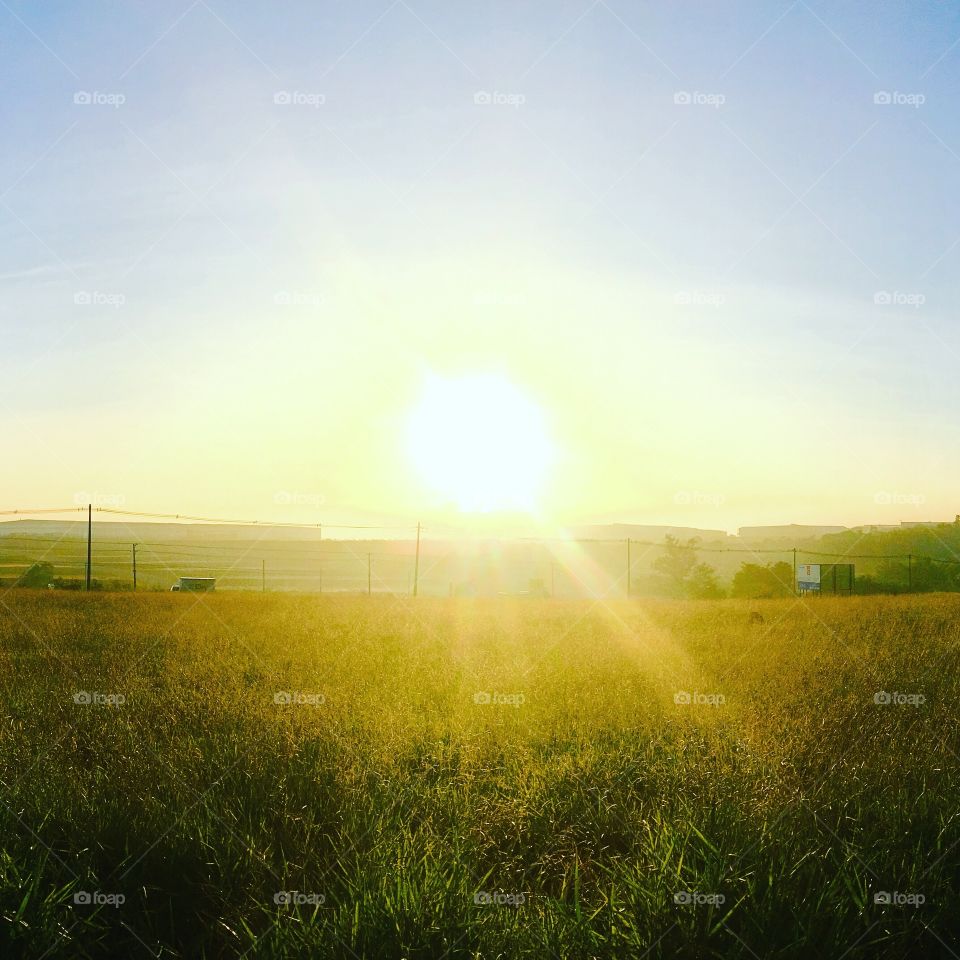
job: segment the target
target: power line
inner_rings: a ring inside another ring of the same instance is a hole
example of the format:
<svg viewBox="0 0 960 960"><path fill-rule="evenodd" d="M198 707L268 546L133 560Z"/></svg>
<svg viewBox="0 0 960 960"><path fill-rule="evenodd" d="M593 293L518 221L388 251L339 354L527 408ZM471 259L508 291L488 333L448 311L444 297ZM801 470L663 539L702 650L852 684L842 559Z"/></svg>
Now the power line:
<svg viewBox="0 0 960 960"><path fill-rule="evenodd" d="M172 561L178 557L214 562L218 555L228 562L230 554L242 549L244 553L253 553L250 544L258 541L228 541L223 544L167 544L136 540L137 548L144 548L145 553L156 555L162 551L166 560ZM290 550L280 544L257 548L256 554L281 554L284 558L294 560L357 560L346 545L339 551L314 552L303 550L300 541L290 541ZM110 541L98 539L95 543L94 556L108 562L115 557L127 561L132 540ZM32 543L59 544L85 549L86 540L78 537L70 538L34 537L0 534L0 547L9 543ZM410 559L402 552L374 551L372 555L378 558L405 560ZM356 541L316 541L325 544L348 544ZM211 551L206 555L197 556L189 551ZM27 552L27 547L17 547L19 552Z"/></svg>
<svg viewBox="0 0 960 960"><path fill-rule="evenodd" d="M367 524L301 523L240 519L232 519L179 514L169 514L133 511L107 507L92 507L95 513L134 517L158 520L167 520L267 528L316 529L322 533L323 529L338 530L417 530L417 524ZM40 514L44 515L74 512L86 512L89 506L75 506L67 508L12 509L0 511L0 516L17 516L25 518Z"/></svg>
<svg viewBox="0 0 960 960"><path fill-rule="evenodd" d="M69 508L52 508L34 509L26 510L22 509L4 510L0 511L0 515L22 515L24 516L38 514L50 514L72 512L82 512L88 508L85 506L76 506Z"/></svg>
<svg viewBox="0 0 960 960"><path fill-rule="evenodd" d="M315 524L219 518L191 515L142 512L95 506L94 512L159 520L174 520L231 525L304 529L383 530L405 530L414 531L421 529L421 525L336 524L320 523ZM910 554L894 555L835 553L798 547L766 548L710 547L698 545L692 548L697 552L714 553L767 554L783 554L795 549L800 553L812 556L858 559L906 559ZM510 543L624 544L628 538L554 537L522 537L512 538L492 537L485 542ZM23 509L0 511L0 515L22 515L44 513L83 512L86 507L27 510ZM630 542L639 546L666 548L665 542L629 538ZM192 549L221 549L217 544L183 544ZM928 559L937 562L956 563L960 561L918 556L918 559ZM111 541L101 540L97 542L129 545L130 541ZM160 548L172 546L165 543L144 543ZM64 540L69 538L29 538L49 542L57 539ZM0 535L1 540L14 538ZM450 541L448 536L437 540Z"/></svg>
<svg viewBox="0 0 960 960"><path fill-rule="evenodd" d="M239 519L231 519L175 514L165 514L131 511L102 507L97 507L95 512L155 519L176 520L233 525L244 525L268 527L335 529L411 530L415 529L415 525L336 524L320 523L312 524Z"/></svg>

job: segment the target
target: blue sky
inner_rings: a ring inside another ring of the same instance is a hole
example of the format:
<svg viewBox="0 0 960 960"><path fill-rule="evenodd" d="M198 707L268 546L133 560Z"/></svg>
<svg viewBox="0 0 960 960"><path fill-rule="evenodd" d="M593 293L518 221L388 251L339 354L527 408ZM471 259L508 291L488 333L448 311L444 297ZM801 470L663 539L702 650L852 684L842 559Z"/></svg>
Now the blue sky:
<svg viewBox="0 0 960 960"><path fill-rule="evenodd" d="M501 371L545 408L560 455L544 504L559 519L606 516L717 525L797 519L850 522L953 516L950 481L956 467L958 240L960 10L944 3L499 3L155 4L29 4L0 2L0 111L5 147L0 158L0 416L13 454L0 478L4 502L59 501L76 489L117 491L144 507L262 513L274 490L320 490L331 510L418 513L435 508L404 464L396 439L426 375ZM914 497L909 510L883 503L884 493ZM691 506L677 493L710 493Z"/></svg>

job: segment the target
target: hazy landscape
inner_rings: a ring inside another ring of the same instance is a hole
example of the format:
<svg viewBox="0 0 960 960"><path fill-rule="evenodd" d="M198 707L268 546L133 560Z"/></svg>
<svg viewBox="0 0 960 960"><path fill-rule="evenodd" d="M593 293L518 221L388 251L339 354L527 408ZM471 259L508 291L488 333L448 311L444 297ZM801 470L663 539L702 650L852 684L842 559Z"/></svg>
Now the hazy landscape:
<svg viewBox="0 0 960 960"><path fill-rule="evenodd" d="M415 579L419 593L428 596L549 596L566 599L648 596L701 599L727 596L767 599L795 594L795 563L854 564L853 592L863 594L944 591L960 591L960 522L909 522L889 527L823 528L800 525L743 528L738 535L692 528L628 524L576 526L553 536L467 536L451 530L423 530L419 547L408 531L369 527L361 540L340 529L325 538L315 525L298 527L146 522L95 522L91 528L92 588L123 590L134 588L133 568L136 561L137 590L167 590L181 576L215 577L218 589L412 595ZM0 586L83 588L86 574L87 524L79 521L21 520L0 522Z"/></svg>
<svg viewBox="0 0 960 960"><path fill-rule="evenodd" d="M172 0L0 3L0 960L960 960L960 151L960 5L934 0L741 0L639 4L621 0Z"/></svg>

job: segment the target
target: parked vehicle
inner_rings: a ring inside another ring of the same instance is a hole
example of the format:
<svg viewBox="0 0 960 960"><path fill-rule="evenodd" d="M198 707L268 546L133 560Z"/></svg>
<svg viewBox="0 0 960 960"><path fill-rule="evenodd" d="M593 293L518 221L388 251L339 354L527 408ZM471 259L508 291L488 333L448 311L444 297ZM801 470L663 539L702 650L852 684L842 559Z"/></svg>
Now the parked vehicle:
<svg viewBox="0 0 960 960"><path fill-rule="evenodd" d="M180 577L177 583L171 587L171 592L214 592L216 580L215 578L185 577Z"/></svg>

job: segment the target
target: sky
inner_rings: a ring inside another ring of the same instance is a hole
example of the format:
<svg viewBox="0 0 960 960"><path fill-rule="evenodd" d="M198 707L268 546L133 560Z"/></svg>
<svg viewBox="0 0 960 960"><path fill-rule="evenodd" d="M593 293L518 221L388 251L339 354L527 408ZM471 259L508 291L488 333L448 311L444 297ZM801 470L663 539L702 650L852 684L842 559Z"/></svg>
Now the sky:
<svg viewBox="0 0 960 960"><path fill-rule="evenodd" d="M960 334L956 321L960 256L960 8L940 2L684 2L641 4L610 0L454 4L428 0L273 4L233 0L68 5L0 0L0 510L94 502L137 510L297 522L366 520L468 523L476 511L505 510L541 525L616 520L733 529L742 524L797 522L853 524L953 518L960 506L951 486L960 466Z"/></svg>

